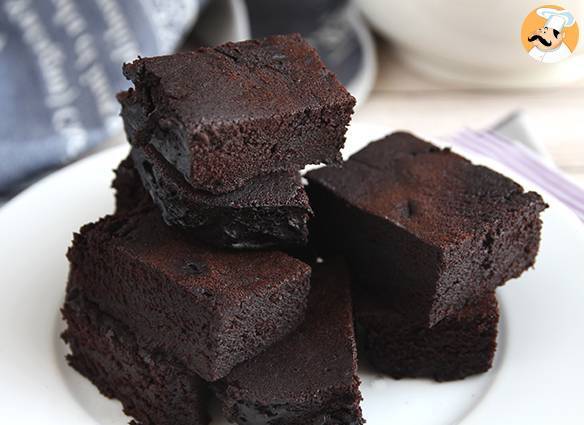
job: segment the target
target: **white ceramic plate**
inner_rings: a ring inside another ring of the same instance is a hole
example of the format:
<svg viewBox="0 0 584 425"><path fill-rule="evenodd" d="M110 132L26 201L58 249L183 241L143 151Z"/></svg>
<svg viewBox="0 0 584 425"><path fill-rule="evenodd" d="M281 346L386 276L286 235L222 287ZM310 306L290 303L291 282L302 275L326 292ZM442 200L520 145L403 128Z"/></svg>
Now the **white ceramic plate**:
<svg viewBox="0 0 584 425"><path fill-rule="evenodd" d="M575 424L584 422L584 405L582 401L584 376L584 285L582 264L584 259L584 227L574 215L548 195L542 193L551 207L543 214L544 223L541 249L536 268L499 290L502 313L499 346L494 368L488 373L457 382L439 384L426 380L392 380L362 370L363 409L368 425L437 424ZM68 267L65 254L73 233L82 225L113 210L113 198L110 186L112 171L127 152L127 147L119 147L98 154L55 173L27 190L0 210L0 424L64 425L127 424L129 419L121 413L120 403L103 398L91 384L68 367L64 360L66 349L58 336L63 327L59 312L63 297ZM346 151L352 152L388 132L385 128L353 125ZM474 156L474 160L510 175L498 165Z"/></svg>

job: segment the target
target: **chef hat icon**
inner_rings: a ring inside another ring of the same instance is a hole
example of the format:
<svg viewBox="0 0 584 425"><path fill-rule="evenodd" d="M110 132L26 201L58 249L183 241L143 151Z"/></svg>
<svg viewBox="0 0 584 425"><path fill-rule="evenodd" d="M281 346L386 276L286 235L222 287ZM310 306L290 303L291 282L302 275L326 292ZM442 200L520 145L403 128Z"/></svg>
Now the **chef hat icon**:
<svg viewBox="0 0 584 425"><path fill-rule="evenodd" d="M572 26L575 22L575 18L569 11L565 10L559 10L551 8L538 8L536 13L547 20L545 26L551 29L554 29L561 32L564 27L568 27Z"/></svg>

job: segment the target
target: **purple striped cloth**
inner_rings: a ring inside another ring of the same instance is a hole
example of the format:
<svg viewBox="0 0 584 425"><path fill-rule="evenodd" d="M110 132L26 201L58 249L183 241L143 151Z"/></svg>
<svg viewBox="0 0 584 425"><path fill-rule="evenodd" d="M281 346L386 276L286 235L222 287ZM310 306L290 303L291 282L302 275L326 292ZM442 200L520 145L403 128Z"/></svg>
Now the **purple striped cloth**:
<svg viewBox="0 0 584 425"><path fill-rule="evenodd" d="M584 221L584 189L567 178L559 171L547 165L533 152L525 146L505 138L490 131L477 131L466 129L443 140L454 146L458 146L467 151L476 153L494 159L537 185L561 201Z"/></svg>

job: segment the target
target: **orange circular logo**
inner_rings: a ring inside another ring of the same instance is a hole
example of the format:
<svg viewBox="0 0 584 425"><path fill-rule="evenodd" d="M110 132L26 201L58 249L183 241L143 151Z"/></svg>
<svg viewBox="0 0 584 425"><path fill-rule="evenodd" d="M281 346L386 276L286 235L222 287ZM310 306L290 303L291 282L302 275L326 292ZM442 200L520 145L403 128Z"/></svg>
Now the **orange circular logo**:
<svg viewBox="0 0 584 425"><path fill-rule="evenodd" d="M556 63L570 56L575 49L577 45L579 37L579 29L575 17L570 11L555 5L546 5L534 9L524 20L521 31L521 41L529 56L535 60L542 63Z"/></svg>

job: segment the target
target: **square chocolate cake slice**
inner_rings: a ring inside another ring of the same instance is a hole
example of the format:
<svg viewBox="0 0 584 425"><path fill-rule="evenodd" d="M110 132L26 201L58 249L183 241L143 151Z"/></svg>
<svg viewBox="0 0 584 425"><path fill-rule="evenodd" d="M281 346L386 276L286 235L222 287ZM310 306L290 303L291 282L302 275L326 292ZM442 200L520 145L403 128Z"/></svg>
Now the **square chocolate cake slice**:
<svg viewBox="0 0 584 425"><path fill-rule="evenodd" d="M128 138L134 146L151 145L182 173L192 187L217 194L232 191L243 186L254 177L280 171L298 171L308 164L341 162L340 150L344 144L346 128L350 120L355 100L324 65L315 50L297 34L234 43L161 57L141 58L124 65L123 73L136 87L118 95Z"/></svg>
<svg viewBox="0 0 584 425"><path fill-rule="evenodd" d="M361 397L357 372L355 340L352 309L348 276L342 263L333 262L317 265L313 271L308 309L305 322L293 333L255 358L236 366L228 376L212 385L221 401L223 411L228 420L239 424L272 425L280 424L293 425L318 424L339 425L359 425L363 423L360 406Z"/></svg>
<svg viewBox="0 0 584 425"><path fill-rule="evenodd" d="M375 288L381 297L400 300L430 326L453 314L468 301L490 293L510 279L518 276L534 264L539 245L541 224L539 214L547 206L537 193L524 191L522 187L508 178L485 167L476 165L447 149L441 149L408 133L395 133L369 145L354 155L340 167L325 167L307 173L309 199L316 216L310 231L323 251L341 251L349 262L354 281L358 284Z"/></svg>
<svg viewBox="0 0 584 425"><path fill-rule="evenodd" d="M187 370L184 366L157 353L150 353L139 347L133 334L123 325L102 312L93 304L79 297L69 297L62 311L68 327L62 336L72 351L67 357L69 364L87 378L98 388L103 395L120 400L125 413L136 420L131 423L142 425L205 425L209 423L208 410L208 384L194 373Z"/></svg>
<svg viewBox="0 0 584 425"><path fill-rule="evenodd" d="M200 244L163 223L158 212L152 207L126 214L108 217L83 227L76 236L68 253L70 269L66 300L81 296L98 306L99 310L124 324L136 338L138 345L151 353L167 353L206 380L213 381L223 377L237 364L253 357L295 329L304 318L310 283L310 266L279 251L238 252L234 251L220 251Z"/></svg>
<svg viewBox="0 0 584 425"><path fill-rule="evenodd" d="M382 302L377 294L364 292L355 296L355 317L358 329L359 346L374 368L394 378L415 378L420 377L431 378L438 381L450 381L485 372L491 368L497 345L497 339L499 315L497 301L494 293L486 295L476 301L470 302L457 312L429 328L424 324L412 319L408 312Z"/></svg>
<svg viewBox="0 0 584 425"><path fill-rule="evenodd" d="M191 234L200 240L216 246L234 248L248 248L287 247L306 244L308 237L308 221L312 214L306 193L302 185L299 172L279 172L260 176L253 179L244 187L225 194L214 195L204 191L193 189L179 172L158 153L150 144L140 148L132 148L130 164L125 160L120 167L134 166L138 173L120 172L117 179L126 181L115 183L123 188L130 186L137 187L134 193L141 192L139 186L144 186L149 192L154 202L159 208L166 223ZM128 201L120 196L121 208Z"/></svg>

